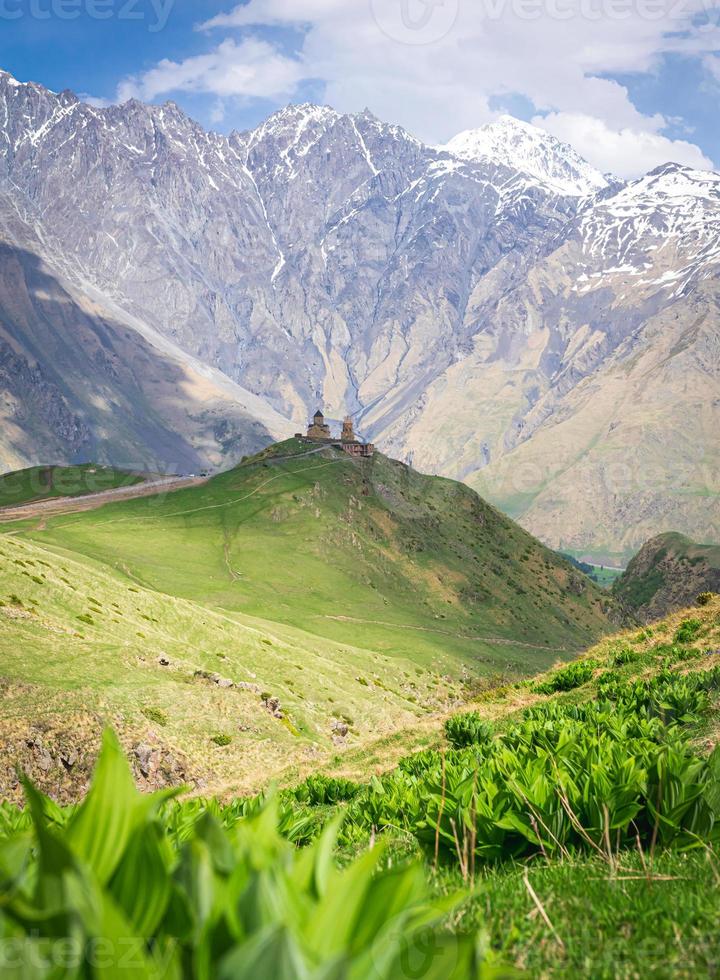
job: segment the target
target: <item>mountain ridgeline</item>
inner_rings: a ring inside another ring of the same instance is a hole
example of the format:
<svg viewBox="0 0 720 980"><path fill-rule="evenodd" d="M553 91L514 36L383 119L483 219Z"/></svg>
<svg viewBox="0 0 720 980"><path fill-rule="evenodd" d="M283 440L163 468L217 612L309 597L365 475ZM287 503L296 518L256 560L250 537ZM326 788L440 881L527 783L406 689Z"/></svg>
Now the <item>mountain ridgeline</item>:
<svg viewBox="0 0 720 980"><path fill-rule="evenodd" d="M423 470L466 481L552 546L618 564L663 525L700 538L715 524L718 403L703 393L717 390L720 367L715 342L720 176L669 164L628 185L599 174L568 147L535 127L506 118L436 149L365 112L352 116L314 105L288 106L251 131L224 136L206 132L172 103L152 107L134 101L101 109L0 74L0 287L0 373L7 396L1 407L0 460L7 469L44 461L94 460L164 471L228 463L296 430L319 401L334 418L350 409L365 434L385 451Z"/></svg>

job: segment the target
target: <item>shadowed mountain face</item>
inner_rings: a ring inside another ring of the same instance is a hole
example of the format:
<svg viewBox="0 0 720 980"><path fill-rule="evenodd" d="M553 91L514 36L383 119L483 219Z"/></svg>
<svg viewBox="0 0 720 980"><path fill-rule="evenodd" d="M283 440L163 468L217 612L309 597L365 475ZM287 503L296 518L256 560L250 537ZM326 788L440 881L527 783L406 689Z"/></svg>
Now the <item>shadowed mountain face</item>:
<svg viewBox="0 0 720 980"><path fill-rule="evenodd" d="M0 243L0 384L4 393L0 405L0 454L7 464L21 466L32 456L50 460L98 460L160 472L187 472L201 468L213 454L218 462L223 453L237 456L263 446L272 438L267 429L238 406L234 408L211 381L192 371L187 365L160 352L137 332L88 299L69 290L47 270L35 254Z"/></svg>
<svg viewBox="0 0 720 980"><path fill-rule="evenodd" d="M663 526L705 537L718 494L720 386L715 287L720 251L720 177L669 165L627 186L608 180L548 134L509 120L436 150L366 113L348 117L323 106L290 106L252 131L227 137L205 132L172 104L152 108L134 101L102 110L0 75L0 184L23 221L42 229L42 256L71 282L160 338L271 404L249 411L282 426L281 416L302 423L319 403L332 418L351 410L369 439L421 469L467 480L553 546L610 559L627 555Z"/></svg>

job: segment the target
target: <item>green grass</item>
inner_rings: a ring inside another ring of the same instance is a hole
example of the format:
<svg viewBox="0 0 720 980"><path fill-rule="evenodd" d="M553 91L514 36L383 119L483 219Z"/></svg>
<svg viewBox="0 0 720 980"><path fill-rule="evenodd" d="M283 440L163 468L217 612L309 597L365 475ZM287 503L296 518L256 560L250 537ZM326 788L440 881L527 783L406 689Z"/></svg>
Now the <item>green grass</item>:
<svg viewBox="0 0 720 980"><path fill-rule="evenodd" d="M559 862L538 861L526 869L520 866L484 871L478 882L479 896L458 923L462 929L474 925L488 929L493 947L532 977L550 976L558 978L592 977L598 980L633 980L640 977L669 978L692 978L715 975L720 957L720 935L716 927L720 916L720 855L711 850L690 853L660 852L651 859L649 855L627 852L614 868L597 856L576 857ZM437 886L441 894L461 884L461 876L449 874L439 879ZM525 874L553 928L543 918L525 883Z"/></svg>
<svg viewBox="0 0 720 980"><path fill-rule="evenodd" d="M11 507L46 499L79 496L142 483L147 476L134 472L119 470L94 464L84 464L75 466L52 466L34 467L0 476L0 507Z"/></svg>
<svg viewBox="0 0 720 980"><path fill-rule="evenodd" d="M0 804L0 931L45 944L70 932L91 943L97 938L172 937L178 975L196 976L203 958L219 976L303 976L298 963L327 966L327 935L359 977L367 975L391 903L402 935L432 906L431 959L416 975L474 977L473 957L508 964L534 977L697 977L717 971L720 868L716 847L718 709L719 597L644 629L604 639L568 667L564 661L609 629L605 595L469 490L450 481L424 477L381 456L359 464L330 450L301 459L302 447L290 441L199 488L6 527L0 538L0 742L4 798L22 799L15 763L56 799L71 799L86 785L102 725L113 726L143 788L150 786L137 763L137 748L161 751L166 782L188 782L210 799L152 808L133 795L116 744L105 736L110 768L80 810L34 799L33 815ZM273 804L233 797L264 790L274 775L287 788ZM407 950L399 944L382 975L396 977ZM559 786L583 821L580 832L558 800ZM309 848L324 823L341 813L346 821ZM142 956L159 957L163 943L147 943ZM652 814L657 802L664 821L656 834ZM39 907L53 888L53 915ZM538 813L550 832L530 826ZM468 845L470 825L483 832Z"/></svg>
<svg viewBox="0 0 720 980"><path fill-rule="evenodd" d="M424 846L402 827L403 815L399 812L387 834L394 862L425 857L428 876L438 894L447 895L471 886L474 896L453 921L460 931L483 930L496 954L533 977L572 978L690 978L715 975L720 951L717 922L720 911L720 855L716 846L690 836L681 850L660 847L661 833L654 846L652 833L644 835L638 849L631 841L618 851L615 835L609 847L601 839L597 852L587 845L581 854L572 844L567 852L548 859L537 848L534 857L487 864L479 860L464 873L457 857L434 866L432 841ZM682 645L669 644L688 619L687 611L655 624L654 628L606 640L588 652L586 661L594 665L593 678L580 689L541 698L532 693L553 675L511 687L498 688L494 700L490 690L476 706L472 718L475 727L491 722L497 733L510 733L532 706L558 710L558 723L564 707L584 709L597 701L609 675L619 691L625 684L642 693L639 679L656 681L661 702L668 701L662 687L672 679L679 694L687 674L690 681L717 667L714 651L720 647L720 600L716 597L692 617L702 624ZM679 740L702 758L720 741L716 684L711 704L695 699L701 714L677 718L665 713L665 720L676 725L670 741L677 746ZM427 809L431 794L440 795L440 782L430 789L417 784L417 803ZM452 751L438 739L426 743L429 749L446 751L446 777L451 780ZM348 857L361 852L367 839L351 835L342 853ZM486 750L484 735L477 763L477 778L481 780ZM353 791L349 812L362 803L362 788ZM360 763L351 774L357 779L367 778L371 772ZM636 656L616 666L619 651L632 649ZM349 774L348 763L326 772ZM444 806L446 812L452 807L448 785ZM605 793L601 776L592 791ZM460 815L452 809L462 842ZM417 772L417 765L400 764L410 773ZM593 765L599 773L599 756L593 752ZM552 710L544 716L554 726ZM516 769L515 776L523 780L524 772ZM673 793L680 793L680 784L673 784ZM656 719L657 736L664 737ZM623 772L634 758L628 756ZM720 801L715 790L715 810Z"/></svg>
<svg viewBox="0 0 720 980"><path fill-rule="evenodd" d="M447 919L462 903L462 894L449 901L434 897L419 864L394 867L384 861L383 847L374 848L343 869L332 858L338 825L331 823L318 840L300 851L287 838L308 844L300 822L288 827L276 805L195 806L188 804L172 807L167 791L148 800L138 793L117 740L107 731L93 784L80 807L65 812L26 783L29 812L0 808L0 929L3 976L86 978L130 975L137 980L157 980L161 977L294 980L336 977L394 980L407 974L409 964L420 964L422 976L464 980L482 980L504 974L484 970L493 957L481 948L477 934L450 932Z"/></svg>
<svg viewBox="0 0 720 980"><path fill-rule="evenodd" d="M423 476L382 456L360 463L333 449L308 457L306 445L290 440L199 487L110 504L98 509L2 525L0 532L0 653L4 691L3 743L25 745L40 726L70 739L75 730L91 743L104 720L113 723L129 746L156 737L190 777L223 792L259 789L273 774L288 779L335 751L350 751L420 723L461 700L474 680L499 674L518 677L570 657L611 627L604 611L608 598L555 555L461 484ZM209 740L219 732L233 737L222 752L207 752ZM280 714L270 711L263 694L280 700ZM336 725L350 720L348 732L338 738ZM212 674L237 686L214 684Z"/></svg>
<svg viewBox="0 0 720 980"><path fill-rule="evenodd" d="M415 725L461 695L461 686L430 667L418 672L414 661L323 638L287 625L170 596L136 585L112 568L82 556L51 551L12 535L0 536L0 688L3 706L0 718L0 744L17 759L17 745L46 731L58 741L70 740L73 745L94 744L104 721L117 725L129 748L154 732L164 747L186 763L187 776L219 791L256 791L290 767L325 758L333 751L333 723L344 714L355 722L346 742L351 749L384 732ZM208 738L219 732L236 736L223 753L207 756ZM262 704L262 692L279 698L285 718L274 718ZM250 688L222 688L209 679L214 674ZM55 785L55 771L37 775L45 788Z"/></svg>
<svg viewBox="0 0 720 980"><path fill-rule="evenodd" d="M471 714L445 729L450 739L460 732L473 748L450 749L437 729L427 748L443 748L442 778L425 787L422 780L438 753L403 759L397 770L363 785L333 772L333 766L268 799L194 799L151 805L134 793L121 752L107 733L98 774L82 806L60 809L28 790L32 812L0 805L0 927L29 954L72 934L91 945L100 939L112 965L127 936L137 936L138 977L150 977L165 946L179 976L201 977L201 961L217 976L305 976L310 966L330 968L332 956L351 976L488 978L521 975L552 978L690 978L715 975L720 954L720 853L720 770L718 766L718 663L714 652L720 642L720 598L715 597L689 616L687 610L647 629L604 640L579 661L593 668L580 687L545 696L536 693L558 673L484 691ZM528 804L501 828L516 842L500 853L488 845L501 825L487 823L483 800L458 809L453 796L471 794L482 784L494 751L507 757L489 791L494 803L519 785ZM394 780L413 790L387 825L368 807ZM428 813L439 801L445 823L438 862L432 838L409 817ZM557 746L555 777L545 794L532 772L545 742ZM233 750L225 729L216 728L208 749L216 756ZM569 737L570 728L592 744L587 765L577 765L578 738ZM516 766L506 753L524 738L529 751L524 765ZM453 765L462 759L474 762L470 777L453 784ZM652 818L656 804L663 815L662 823L627 806L640 793ZM369 778L378 757L365 752L355 760ZM579 824L567 821L564 808L556 806L561 790ZM525 813L542 815L539 843ZM404 753L410 745L405 734L387 738ZM479 828L468 851L465 820ZM615 710L596 709L602 699L616 702ZM664 762L647 766L646 752ZM53 917L42 914L51 895ZM518 831L529 846L517 849ZM489 739L508 743L492 750ZM476 845L477 862L467 859Z"/></svg>
<svg viewBox="0 0 720 980"><path fill-rule="evenodd" d="M289 441L198 488L108 505L103 510L48 519L41 532L29 524L14 531L47 547L84 555L114 567L136 584L214 608L241 612L293 626L322 637L413 660L426 666L442 661L444 668L457 673L463 664L485 674L501 666L523 671L536 671L558 655L569 657L610 627L604 611L608 598L570 569L568 565L461 484L424 476L382 456L360 463L333 449L305 459L306 445Z"/></svg>

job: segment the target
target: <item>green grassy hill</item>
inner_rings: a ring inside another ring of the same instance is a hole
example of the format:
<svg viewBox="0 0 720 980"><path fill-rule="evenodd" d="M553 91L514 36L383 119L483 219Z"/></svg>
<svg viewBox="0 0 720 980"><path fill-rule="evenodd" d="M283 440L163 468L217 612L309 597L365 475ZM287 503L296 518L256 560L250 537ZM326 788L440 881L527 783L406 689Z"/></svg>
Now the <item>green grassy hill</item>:
<svg viewBox="0 0 720 980"><path fill-rule="evenodd" d="M10 764L31 727L48 726L82 754L83 740L69 733L96 731L103 718L111 719L131 747L153 738L166 766L215 786L256 787L275 773L417 722L457 701L474 677L535 672L559 658L567 659L611 628L607 610L612 601L573 568L459 483L421 475L380 455L359 462L330 447L309 455L306 444L289 440L196 488L105 505L100 509L4 525L0 539L0 654L3 660L4 719ZM282 717L275 717L268 697L280 699Z"/></svg>
<svg viewBox="0 0 720 980"><path fill-rule="evenodd" d="M127 578L95 561L51 551L8 534L0 539L0 659L2 795L17 796L16 760L34 771L50 745L56 753L47 788L63 796L82 783L91 765L86 755L105 721L117 726L130 753L145 743L159 750L157 781L186 781L221 791L257 791L272 775L326 756L335 749L333 738L348 727L341 743L353 746L441 709L459 698L460 685L401 657L389 657L315 636L282 624L206 606L131 584ZM268 696L279 699L282 717L276 717L265 704ZM76 758L71 767L63 768L58 753ZM212 738L229 734L228 746L217 746Z"/></svg>
<svg viewBox="0 0 720 980"><path fill-rule="evenodd" d="M63 955L68 977L86 975L84 950L102 949L105 972L121 972L131 948L136 976L199 976L198 963L218 977L347 975L392 980L399 976L486 980L490 977L615 978L715 976L720 948L720 756L719 695L720 595L706 603L646 628L608 638L574 662L518 683L489 686L461 714L436 715L422 740L398 734L331 763L268 797L222 800L206 795L174 800L166 790L150 800L136 790L121 748L110 731L105 733L94 781L81 806L60 807L37 791L49 787L50 749L31 772L35 787L25 784L26 809L0 802L0 927L17 952L17 976L29 975L40 956Z"/></svg>
<svg viewBox="0 0 720 980"><path fill-rule="evenodd" d="M20 527L19 534L42 545L86 555L119 570L136 584L214 607L252 614L299 627L328 638L434 662L438 657L470 668L509 666L533 670L559 654L571 655L607 629L607 598L581 575L462 484L421 475L379 454L367 461L357 461L332 448L308 455L307 444L290 440L197 488L112 504L94 512L51 518L41 530Z"/></svg>
<svg viewBox="0 0 720 980"><path fill-rule="evenodd" d="M396 857L420 856L438 892L445 895L471 883L474 898L452 927L460 932L470 924L488 933L491 947L531 977L576 978L694 977L712 975L720 953L720 849L720 595L702 605L685 608L652 625L607 637L571 664L518 683L488 688L460 714L410 737L387 739L372 752L352 753L298 789L293 796L326 820L344 808L346 853L358 853L364 835L392 839ZM359 781L359 788L345 787L340 806L320 806L337 779ZM435 857L439 821L440 861ZM515 795L515 812L507 801Z"/></svg>
<svg viewBox="0 0 720 980"><path fill-rule="evenodd" d="M651 622L692 603L698 594L705 592L720 592L720 545L699 544L678 533L664 533L650 540L635 557L613 587L614 594L644 622Z"/></svg>
<svg viewBox="0 0 720 980"><path fill-rule="evenodd" d="M143 482L146 476L138 473L90 464L73 466L39 466L9 473L0 476L0 507L10 507L52 498L73 497L134 485Z"/></svg>

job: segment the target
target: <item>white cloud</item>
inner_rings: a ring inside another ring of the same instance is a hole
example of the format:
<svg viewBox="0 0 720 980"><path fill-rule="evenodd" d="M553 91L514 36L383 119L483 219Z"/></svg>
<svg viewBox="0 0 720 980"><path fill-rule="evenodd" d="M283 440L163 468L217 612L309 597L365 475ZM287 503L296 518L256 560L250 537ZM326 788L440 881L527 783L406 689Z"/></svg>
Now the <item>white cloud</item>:
<svg viewBox="0 0 720 980"><path fill-rule="evenodd" d="M340 111L358 111L366 106L383 119L399 123L428 143L444 143L461 130L477 127L492 118L491 98L517 94L526 98L541 116L549 113L557 127L576 130L592 163L619 173L635 172L641 160L656 160L664 152L684 161L709 163L696 146L661 135L667 122L661 114L644 115L634 106L625 87L603 74L654 71L667 50L703 60L712 57L718 34L697 16L712 0L405 0L405 22L399 0L264 0L251 0L198 26L208 39L220 32L239 31L239 43L224 39L212 52L175 63L166 61L123 86L122 91L150 98L178 89L212 93L222 100L233 94L288 99L304 79L320 80L325 85L325 100ZM300 39L295 55L284 54L269 41L247 38L247 30L263 30L263 38L272 38L274 28L292 28ZM600 147L584 135L594 129L605 140Z"/></svg>
<svg viewBox="0 0 720 980"><path fill-rule="evenodd" d="M273 99L290 97L303 75L302 67L297 60L286 57L265 41L250 37L238 43L231 39L226 39L209 53L190 57L180 62L164 59L153 68L139 75L127 78L118 86L118 97L121 102L134 97L148 101L169 93L181 91L213 94L222 98L233 96L263 97Z"/></svg>
<svg viewBox="0 0 720 980"><path fill-rule="evenodd" d="M591 163L604 173L610 172L625 178L636 177L666 162L674 162L698 169L713 169L713 164L695 144L682 140L672 140L657 132L639 131L631 128L613 129L601 120L585 115L573 113L553 113L544 117L538 117L532 121L572 146Z"/></svg>
<svg viewBox="0 0 720 980"><path fill-rule="evenodd" d="M720 82L720 57L716 55L707 55L704 59L704 64L716 80Z"/></svg>
<svg viewBox="0 0 720 980"><path fill-rule="evenodd" d="M292 7L284 0L252 0L237 6L227 14L220 14L199 25L199 30L209 30L214 28L241 27L263 25L283 25L289 23L299 23L316 24L331 18L344 16L351 5L344 0L296 0Z"/></svg>
<svg viewBox="0 0 720 980"><path fill-rule="evenodd" d="M95 108L108 108L112 103L110 100L100 97L96 97L86 93L78 93L78 100Z"/></svg>

